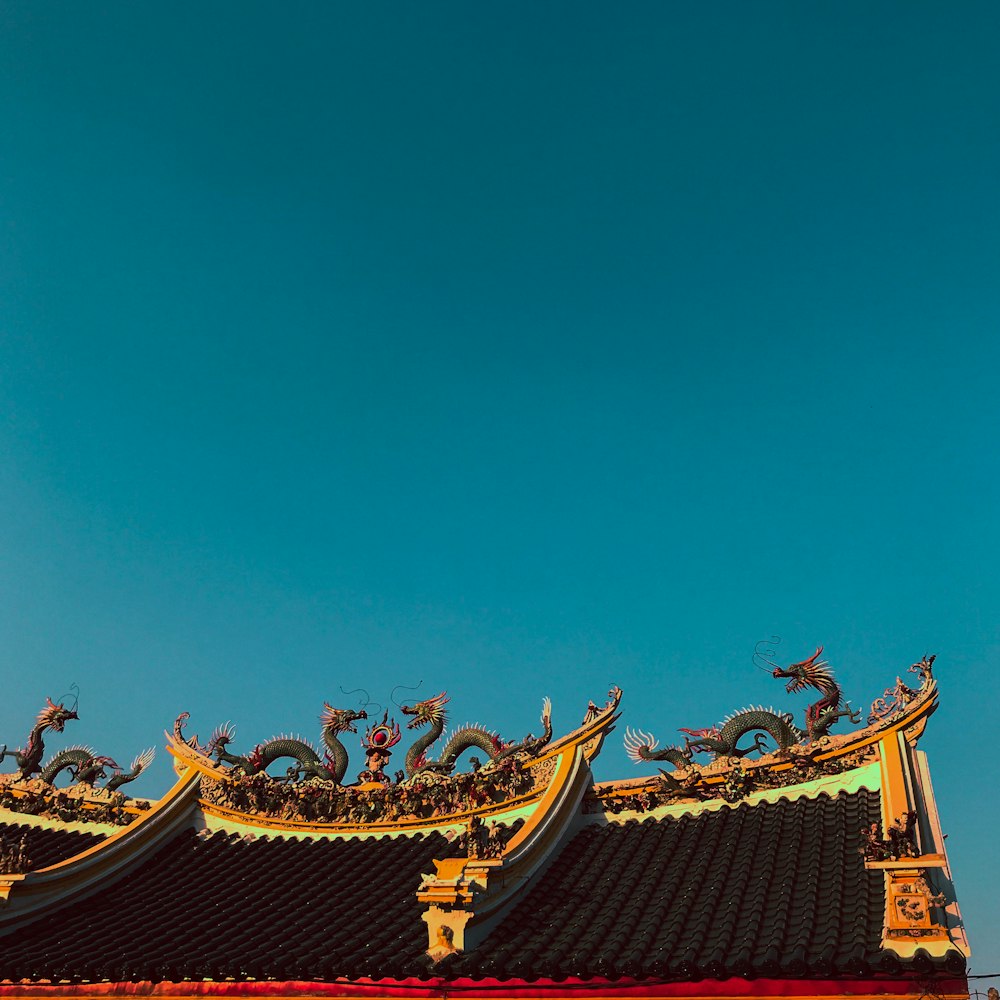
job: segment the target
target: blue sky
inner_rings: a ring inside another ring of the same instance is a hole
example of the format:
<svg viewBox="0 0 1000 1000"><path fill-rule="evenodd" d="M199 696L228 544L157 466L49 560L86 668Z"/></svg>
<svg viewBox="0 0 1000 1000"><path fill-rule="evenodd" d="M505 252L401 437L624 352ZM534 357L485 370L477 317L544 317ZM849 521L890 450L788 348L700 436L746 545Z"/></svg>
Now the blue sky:
<svg viewBox="0 0 1000 1000"><path fill-rule="evenodd" d="M81 720L67 737L127 760L187 709L201 734L231 718L247 746L289 728L315 738L321 703L361 685L383 704L396 683L450 691L455 722L479 719L514 737L535 729L542 696L553 696L556 729L569 729L613 681L625 688L624 720L670 739L678 726L707 726L748 701L805 708L750 663L755 641L779 633L783 660L801 659L822 642L849 698L864 707L924 652L937 652L943 703L925 738L978 972L1000 972L993 718L999 698L997 427L1000 99L994 52L1000 17L995 4L667 5L153 5L51 3L0 8L0 560L0 655L6 680L0 740L17 746L43 698L81 684ZM633 775L616 734L597 765L599 778ZM158 795L170 782L163 750L139 792Z"/></svg>

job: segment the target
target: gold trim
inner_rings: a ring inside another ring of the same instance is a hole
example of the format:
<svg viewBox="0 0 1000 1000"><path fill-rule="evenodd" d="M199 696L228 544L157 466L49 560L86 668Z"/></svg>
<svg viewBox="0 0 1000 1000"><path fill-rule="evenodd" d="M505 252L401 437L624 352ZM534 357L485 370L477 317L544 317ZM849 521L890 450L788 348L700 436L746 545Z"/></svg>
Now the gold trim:
<svg viewBox="0 0 1000 1000"><path fill-rule="evenodd" d="M334 834L414 832L461 824L468 821L472 816L493 816L537 803L545 793L547 785L520 796L471 810L438 816L388 822L356 823L319 823L304 821L286 820L254 813L245 813L210 803L203 799L199 800L200 807L204 813L225 821L248 826L301 833Z"/></svg>

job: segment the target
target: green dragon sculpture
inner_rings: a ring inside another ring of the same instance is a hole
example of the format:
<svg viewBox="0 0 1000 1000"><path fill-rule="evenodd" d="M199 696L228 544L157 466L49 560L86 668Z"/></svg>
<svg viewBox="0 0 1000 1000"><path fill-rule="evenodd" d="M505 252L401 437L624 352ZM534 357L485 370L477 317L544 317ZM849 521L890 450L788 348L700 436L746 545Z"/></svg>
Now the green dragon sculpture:
<svg viewBox="0 0 1000 1000"><path fill-rule="evenodd" d="M110 757L95 754L91 748L83 746L69 748L58 753L42 768L39 776L40 780L53 786L57 776L65 770L71 770L74 784L92 786L98 781L107 777L107 768L113 768L113 774L105 787L110 791L115 791L123 785L136 779L148 766L154 758L155 752L153 748L149 748L136 756L132 763L130 772L126 772Z"/></svg>
<svg viewBox="0 0 1000 1000"><path fill-rule="evenodd" d="M821 645L811 657L785 668L773 664L772 677L788 680L786 691L791 694L812 687L823 696L806 710L806 726L804 730L796 726L790 714L758 706L745 709L731 715L718 726L699 730L681 729L686 735L684 748L673 746L658 750L658 741L650 734L628 728L625 737L625 749L634 762L666 761L682 768L692 763L694 752L711 752L715 758L741 758L753 752L766 751L768 735L781 750L800 743L813 742L828 734L830 729L840 718L847 717L856 725L861 721L860 714L844 703L841 689L833 677L827 662L818 660L824 650ZM740 747L739 740L752 733L756 734L751 745Z"/></svg>
<svg viewBox="0 0 1000 1000"><path fill-rule="evenodd" d="M353 723L360 719L368 719L365 710L337 709L325 703L321 719L321 733L326 752L323 760L311 745L303 740L287 736L280 736L260 744L246 757L230 753L226 749L235 737L236 728L228 722L217 728L207 746L201 747L197 737L186 739L183 735L183 727L190 713L182 713L175 722L174 738L208 757L214 757L217 763L228 763L234 771L249 775L260 773L275 761L284 758L295 760L296 764L288 769L288 778L314 777L341 784L348 767L348 752L337 737L346 732L358 732Z"/></svg>
<svg viewBox="0 0 1000 1000"><path fill-rule="evenodd" d="M66 721L78 719L77 703L69 710L61 703L57 705L47 696L46 705L38 715L29 735L24 747L12 751L8 750L6 743L0 749L0 761L9 756L14 758L19 768L18 779L29 779L41 770L41 761L44 754L44 743L42 735L46 729L51 729L55 732L63 732Z"/></svg>
<svg viewBox="0 0 1000 1000"><path fill-rule="evenodd" d="M131 763L130 769L127 773L116 767L114 773L105 786L108 791L114 792L123 785L134 780L147 768L154 758L155 752L152 746L136 756Z"/></svg>
<svg viewBox="0 0 1000 1000"><path fill-rule="evenodd" d="M117 764L109 757L95 754L91 748L84 746L74 746L59 752L41 769L38 778L47 784L53 785L58 775L67 770L71 771L75 783L91 786L98 780L106 777L106 767L117 768Z"/></svg>
<svg viewBox="0 0 1000 1000"><path fill-rule="evenodd" d="M445 691L436 696L416 703L412 706L399 706L403 714L415 716L406 728L415 730L429 725L429 730L415 741L406 754L404 766L407 782L422 773L451 774L461 754L470 749L478 749L484 752L492 762L523 752L532 755L536 754L552 739L551 700L544 698L541 719L544 734L536 738L530 733L520 743L506 743L496 734L478 725L467 725L460 728L448 739L438 759L427 761L427 751L441 737L447 722L447 713L444 707L449 700Z"/></svg>

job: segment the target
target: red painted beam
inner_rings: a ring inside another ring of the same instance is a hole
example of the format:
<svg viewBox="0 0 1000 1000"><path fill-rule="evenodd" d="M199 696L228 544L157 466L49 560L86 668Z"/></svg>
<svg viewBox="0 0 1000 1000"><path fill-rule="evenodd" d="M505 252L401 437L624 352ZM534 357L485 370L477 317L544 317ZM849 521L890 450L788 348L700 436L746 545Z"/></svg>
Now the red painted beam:
<svg viewBox="0 0 1000 1000"><path fill-rule="evenodd" d="M786 997L899 996L924 993L924 987L932 981L936 995L968 995L968 986L965 978L924 976L911 978L819 980L765 979L731 979L682 982L588 979L545 980L429 979L335 982L160 982L71 984L0 984L0 998L43 997L107 998L116 997L226 997L238 998L295 997L392 998L396 1000L443 1000L462 997L471 1000L484 1000L573 997L588 998L692 998Z"/></svg>

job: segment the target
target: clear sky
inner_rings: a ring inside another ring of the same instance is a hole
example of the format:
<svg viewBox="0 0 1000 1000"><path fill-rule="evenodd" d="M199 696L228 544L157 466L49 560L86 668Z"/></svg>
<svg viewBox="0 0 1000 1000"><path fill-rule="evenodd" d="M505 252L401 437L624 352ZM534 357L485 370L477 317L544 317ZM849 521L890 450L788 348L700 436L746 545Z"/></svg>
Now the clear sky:
<svg viewBox="0 0 1000 1000"><path fill-rule="evenodd" d="M1000 971L997 871L1000 610L997 435L1000 308L1000 8L995 3L109 4L49 3L0 6L0 657L4 679L0 741L19 746L44 696L81 684L80 722L64 735L125 761L152 742L160 755L135 792L159 795L171 781L161 732L185 708L202 735L231 718L243 749L284 729L316 738L321 704L361 685L384 705L396 683L451 693L454 722L482 720L512 738L534 729L543 695L553 696L556 731L570 729L614 681L624 687L624 721L673 740L677 726L704 727L747 702L806 707L750 663L755 641L778 633L783 660L801 659L822 642L849 698L863 708L924 652L937 652L943 704L925 736L977 972ZM635 775L616 733L597 765L600 779Z"/></svg>

